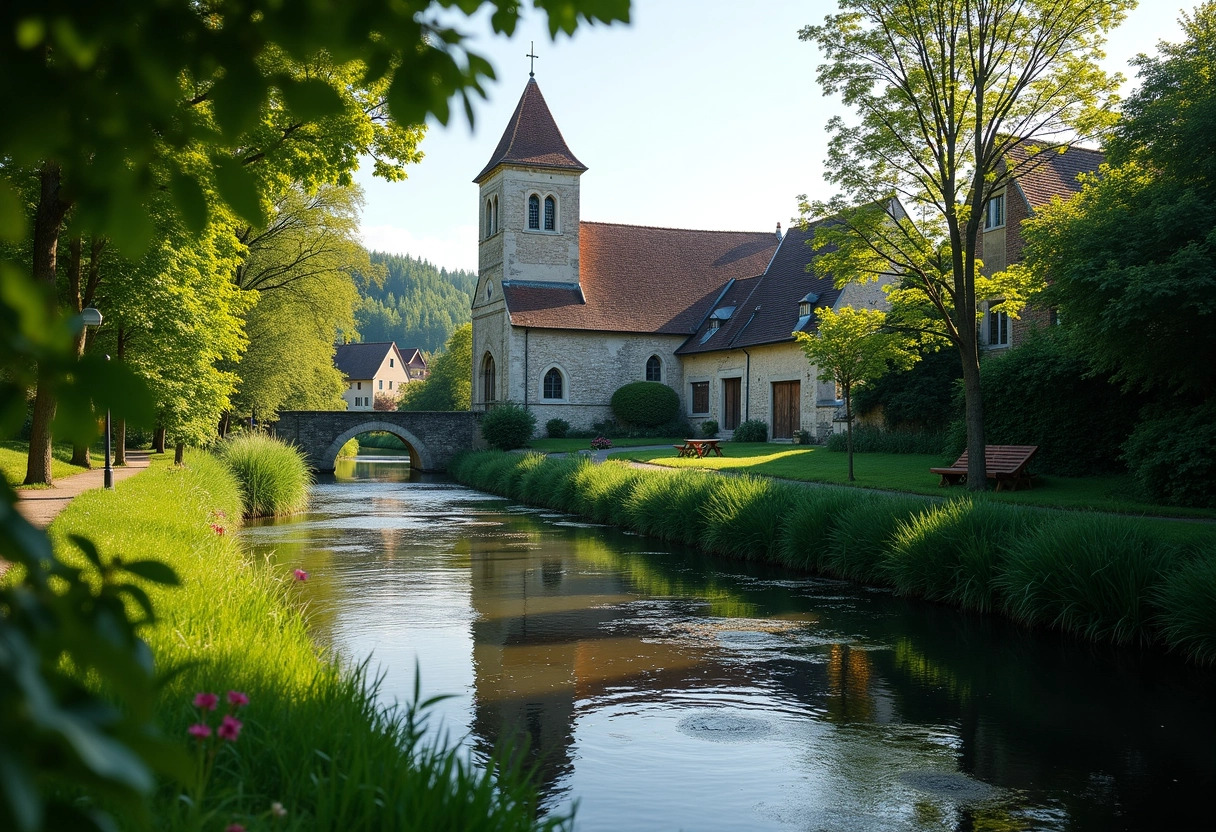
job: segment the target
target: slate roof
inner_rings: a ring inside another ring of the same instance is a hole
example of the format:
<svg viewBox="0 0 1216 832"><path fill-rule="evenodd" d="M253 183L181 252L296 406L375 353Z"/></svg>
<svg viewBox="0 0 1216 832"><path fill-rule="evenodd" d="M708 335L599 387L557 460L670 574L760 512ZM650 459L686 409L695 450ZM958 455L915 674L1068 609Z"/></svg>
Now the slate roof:
<svg viewBox="0 0 1216 832"><path fill-rule="evenodd" d="M416 348L407 348L399 351L402 356L402 360L405 365L416 367L426 368L426 361L420 349Z"/></svg>
<svg viewBox="0 0 1216 832"><path fill-rule="evenodd" d="M580 285L514 281L503 282L503 294L513 325L543 328L689 335L696 329L728 281L762 274L778 243L772 232L701 231L589 222L580 223Z"/></svg>
<svg viewBox="0 0 1216 832"><path fill-rule="evenodd" d="M401 355L394 342L385 342L353 343L337 345L334 360L336 368L348 379L353 380L372 379L384 360L392 350L401 361Z"/></svg>
<svg viewBox="0 0 1216 832"><path fill-rule="evenodd" d="M703 320L696 333L676 351L679 356L791 341L793 331L815 332L816 326L815 309L832 306L840 295L830 277L819 277L804 270L815 254L808 243L820 223L815 223L805 230L795 227L787 231L769 265L761 276L748 280L736 280L714 308L736 306L729 321L722 324L718 331L710 334L711 321ZM799 326L799 303L809 292L818 295L810 317Z"/></svg>
<svg viewBox="0 0 1216 832"><path fill-rule="evenodd" d="M583 171L588 169L571 152L553 118L537 83L534 78L530 78L511 118L490 160L473 181L479 183L501 164L510 163L535 167Z"/></svg>
<svg viewBox="0 0 1216 832"><path fill-rule="evenodd" d="M1036 152L1032 152L1034 145L1020 145L1008 153L1009 160L1015 168L1014 176L1032 209L1048 204L1056 196L1065 199L1080 191L1081 186L1077 178L1083 174L1094 173L1105 159L1104 152L1073 146L1062 153L1052 148L1044 148Z"/></svg>

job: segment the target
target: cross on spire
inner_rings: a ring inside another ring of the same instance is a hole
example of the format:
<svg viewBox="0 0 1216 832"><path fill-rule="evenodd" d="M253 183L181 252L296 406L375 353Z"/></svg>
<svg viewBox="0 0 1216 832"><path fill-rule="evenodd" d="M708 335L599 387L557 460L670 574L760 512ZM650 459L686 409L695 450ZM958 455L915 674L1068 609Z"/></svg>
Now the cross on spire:
<svg viewBox="0 0 1216 832"><path fill-rule="evenodd" d="M534 54L534 40L530 44L530 52L525 56L530 58L530 69L529 76L534 78L534 60L540 57Z"/></svg>

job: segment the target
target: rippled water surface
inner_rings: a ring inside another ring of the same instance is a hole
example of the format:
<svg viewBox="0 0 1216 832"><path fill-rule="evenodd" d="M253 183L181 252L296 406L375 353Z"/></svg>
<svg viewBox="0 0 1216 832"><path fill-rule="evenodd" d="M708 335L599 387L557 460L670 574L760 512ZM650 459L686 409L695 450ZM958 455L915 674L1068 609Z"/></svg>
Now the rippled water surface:
<svg viewBox="0 0 1216 832"><path fill-rule="evenodd" d="M714 560L572 518L516 505L439 479L409 479L403 465L360 461L315 487L309 515L245 529L248 544L312 575L304 587L317 637L351 659L368 658L383 672L385 701L411 699L418 666L423 694L452 693L432 714L456 740L484 756L503 736L524 734L539 768L547 809L567 810L577 800L576 830L1156 830L1216 828L1212 806L1216 775L1216 675L1125 651L1094 647L850 585Z"/></svg>

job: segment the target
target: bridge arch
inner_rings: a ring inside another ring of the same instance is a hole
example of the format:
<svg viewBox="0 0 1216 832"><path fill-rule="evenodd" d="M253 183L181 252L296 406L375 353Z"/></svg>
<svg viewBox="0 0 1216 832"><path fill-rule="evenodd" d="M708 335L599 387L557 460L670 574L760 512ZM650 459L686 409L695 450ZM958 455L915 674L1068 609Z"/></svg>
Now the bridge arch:
<svg viewBox="0 0 1216 832"><path fill-rule="evenodd" d="M360 434L375 431L382 431L392 434L402 440L409 449L410 467L414 469L424 471L434 470L429 458L430 454L421 440L406 428L377 419L369 421L346 430L339 434L322 453L320 461L326 466L321 470L334 470L338 452L345 443Z"/></svg>

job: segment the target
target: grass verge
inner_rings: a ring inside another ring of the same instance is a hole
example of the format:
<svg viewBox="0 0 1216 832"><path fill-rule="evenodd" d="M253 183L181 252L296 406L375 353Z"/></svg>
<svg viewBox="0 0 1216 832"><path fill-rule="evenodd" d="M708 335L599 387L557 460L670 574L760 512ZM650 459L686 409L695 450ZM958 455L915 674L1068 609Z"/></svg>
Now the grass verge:
<svg viewBox="0 0 1216 832"><path fill-rule="evenodd" d="M644 470L611 460L598 466L585 459L553 459L537 454L490 452L468 452L455 459L450 472L459 481L524 502L562 510L738 559L760 560L894 588L898 593L985 612L999 612L1026 624L1055 628L1094 640L1118 643L1162 643L1198 662L1216 662L1216 621L1212 575L1216 570L1212 528L1201 526L1208 544L1181 546L1157 532L1157 523L1118 516L1025 508L982 496L961 495L943 504L915 496L832 488L814 489L756 476L724 477L704 472Z"/></svg>
<svg viewBox="0 0 1216 832"><path fill-rule="evenodd" d="M28 441L18 440L0 441L0 476L13 487L20 487L26 475L29 447ZM56 479L83 472L89 469L69 463L74 452L70 445L54 444L52 450L52 478ZM26 486L32 488L39 486Z"/></svg>
<svg viewBox="0 0 1216 832"><path fill-rule="evenodd" d="M154 800L152 828L170 830L221 829L234 822L252 829L422 829L523 830L560 828L564 819L537 822L537 795L519 776L489 776L425 735L418 711L383 710L376 702L375 686L361 668L343 669L335 658L320 654L308 636L292 577L250 560L229 532L243 511L239 483L219 458L197 451L183 469L158 462L141 476L118 484L116 491L93 491L76 498L49 529L60 554L73 558L69 534L85 534L108 556L139 557L150 554L172 567L183 580L180 588L145 586L159 617L143 632L166 679L156 706L162 730L193 750L218 749L198 804L182 798L196 793L197 783L165 783ZM186 731L200 716L190 703L199 690L222 694L230 689L248 694L249 704L239 712L244 724L237 741L200 745ZM283 818L271 818L271 805L278 802L288 811Z"/></svg>

